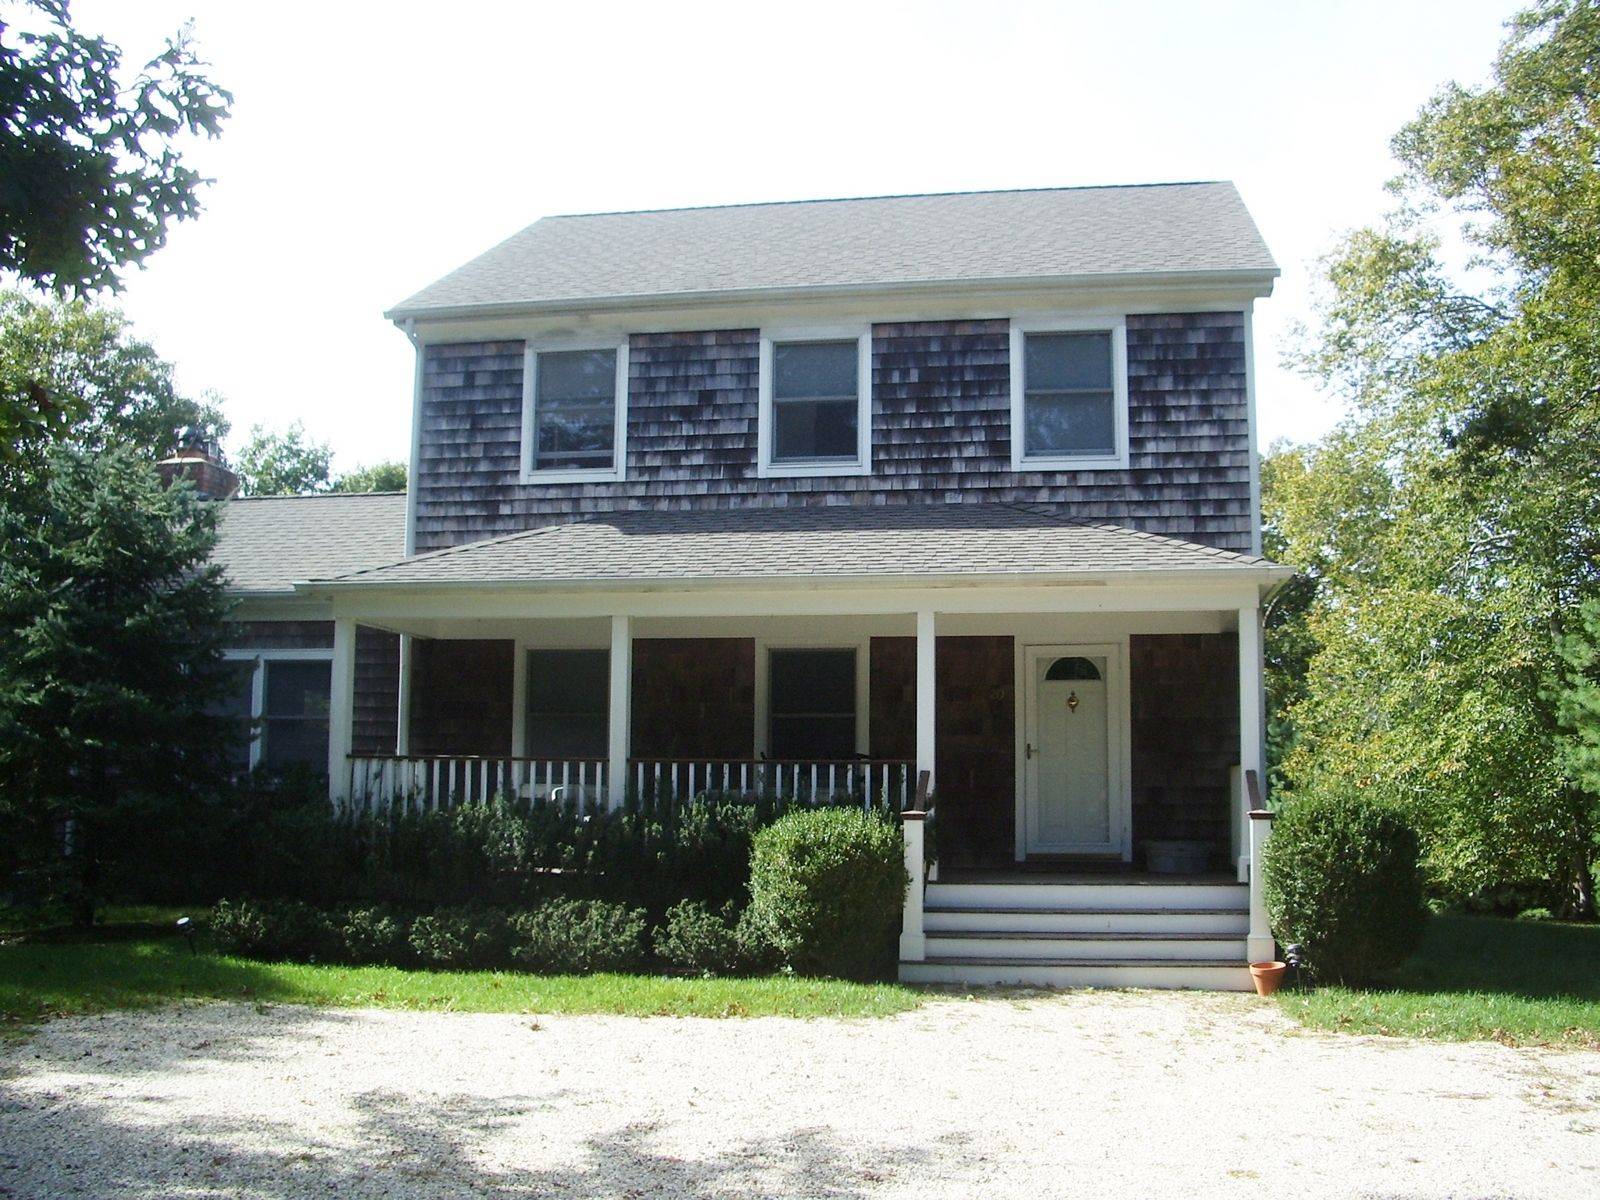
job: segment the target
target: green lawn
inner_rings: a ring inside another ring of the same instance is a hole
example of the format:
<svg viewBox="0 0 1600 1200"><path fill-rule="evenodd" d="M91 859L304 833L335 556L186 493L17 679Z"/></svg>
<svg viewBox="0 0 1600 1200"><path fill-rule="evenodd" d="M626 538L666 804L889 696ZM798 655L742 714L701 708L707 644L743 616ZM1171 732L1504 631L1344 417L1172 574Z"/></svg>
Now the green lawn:
<svg viewBox="0 0 1600 1200"><path fill-rule="evenodd" d="M541 976L510 972L435 972L389 968L264 963L203 952L191 954L182 939L147 935L118 939L115 927L93 941L0 943L0 1022L12 1026L49 1017L196 999L243 1000L260 1003L485 1012L590 1013L684 1016L879 1016L909 1010L921 1001L916 992L891 984L866 985L784 977L700 980L641 975Z"/></svg>
<svg viewBox="0 0 1600 1200"><path fill-rule="evenodd" d="M1512 1044L1569 1044L1600 1048L1600 925L1521 921L1471 916L1431 917L1422 947L1412 959L1379 986L1359 989L1336 987L1279 993L1283 1008L1309 1026L1338 1031L1455 1040L1491 1039Z"/></svg>

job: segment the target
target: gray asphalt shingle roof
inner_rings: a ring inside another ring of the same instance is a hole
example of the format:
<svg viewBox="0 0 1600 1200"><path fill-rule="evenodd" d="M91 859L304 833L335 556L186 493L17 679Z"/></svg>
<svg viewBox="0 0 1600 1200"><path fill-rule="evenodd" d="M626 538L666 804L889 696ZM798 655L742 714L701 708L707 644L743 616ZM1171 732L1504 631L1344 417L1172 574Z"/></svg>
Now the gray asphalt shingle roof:
<svg viewBox="0 0 1600 1200"><path fill-rule="evenodd" d="M330 581L339 584L418 585L644 583L698 580L759 580L1007 575L1019 576L1281 569L1264 559L1108 525L1085 525L1017 506L928 504L866 507L752 508L685 513L638 511L604 515L464 545L342 575Z"/></svg>
<svg viewBox="0 0 1600 1200"><path fill-rule="evenodd" d="M549 217L540 220L400 303L388 314L394 318L469 309L564 304L743 291L886 286L945 281L966 282L1223 271L1277 272L1272 257L1232 182L1194 183L938 194Z"/></svg>
<svg viewBox="0 0 1600 1200"><path fill-rule="evenodd" d="M371 567L395 561L404 555L406 498L404 492L245 498L222 502L217 545L212 558L227 571L229 589L238 594L290 592L297 581Z"/></svg>

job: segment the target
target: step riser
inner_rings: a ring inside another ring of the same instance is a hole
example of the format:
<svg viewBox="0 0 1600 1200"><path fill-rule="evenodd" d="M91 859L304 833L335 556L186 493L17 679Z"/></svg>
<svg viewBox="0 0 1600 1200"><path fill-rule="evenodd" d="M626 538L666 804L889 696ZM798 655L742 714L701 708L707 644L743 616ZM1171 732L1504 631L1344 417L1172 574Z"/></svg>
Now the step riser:
<svg viewBox="0 0 1600 1200"><path fill-rule="evenodd" d="M929 963L901 963L899 977L903 983L952 984L971 986L1023 986L1057 988L1092 987L1252 991L1253 986L1247 966L1118 966L1030 964L1012 965Z"/></svg>
<svg viewBox="0 0 1600 1200"><path fill-rule="evenodd" d="M1090 908L1129 908L1166 911L1225 908L1246 911L1248 904L1248 889L1242 885L1210 884L1199 885L1033 884L966 884L928 883L925 890L925 904L941 908L1040 908L1057 909Z"/></svg>
<svg viewBox="0 0 1600 1200"><path fill-rule="evenodd" d="M931 957L970 958L1022 958L1048 960L1070 957L1074 959L1151 960L1199 960L1214 964L1219 960L1231 960L1243 964L1247 958L1245 940L1206 939L1129 941L1125 939L1084 940L966 937L957 938L930 936L926 940L926 954Z"/></svg>
<svg viewBox="0 0 1600 1200"><path fill-rule="evenodd" d="M961 911L924 911L924 930L931 935L938 932L1112 933L1201 933L1224 937L1244 938L1248 931L1248 915L1244 913L1188 913L1172 911L1110 914L1025 912L997 912L974 909Z"/></svg>

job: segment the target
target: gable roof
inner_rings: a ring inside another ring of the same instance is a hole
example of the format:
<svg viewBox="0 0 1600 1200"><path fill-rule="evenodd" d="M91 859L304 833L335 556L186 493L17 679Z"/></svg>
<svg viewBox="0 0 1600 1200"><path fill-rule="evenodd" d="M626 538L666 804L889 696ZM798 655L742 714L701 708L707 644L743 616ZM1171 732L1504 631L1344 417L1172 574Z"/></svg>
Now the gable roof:
<svg viewBox="0 0 1600 1200"><path fill-rule="evenodd" d="M934 194L545 217L400 303L386 315L394 319L461 313L801 289L867 289L942 282L1050 281L1114 276L1235 273L1274 277L1278 269L1232 182L1211 182Z"/></svg>
<svg viewBox="0 0 1600 1200"><path fill-rule="evenodd" d="M223 567L228 577L228 591L241 595L292 594L296 581L380 565L404 555L406 495L402 493L348 493L244 498L221 502L218 541L211 560Z"/></svg>
<svg viewBox="0 0 1600 1200"><path fill-rule="evenodd" d="M1110 525L1085 524L1015 505L908 504L870 507L756 508L671 513L640 511L614 513L467 544L320 581L335 586L388 585L574 585L806 580L882 580L895 577L1040 577L1237 571L1244 575L1287 576L1287 570L1267 560Z"/></svg>

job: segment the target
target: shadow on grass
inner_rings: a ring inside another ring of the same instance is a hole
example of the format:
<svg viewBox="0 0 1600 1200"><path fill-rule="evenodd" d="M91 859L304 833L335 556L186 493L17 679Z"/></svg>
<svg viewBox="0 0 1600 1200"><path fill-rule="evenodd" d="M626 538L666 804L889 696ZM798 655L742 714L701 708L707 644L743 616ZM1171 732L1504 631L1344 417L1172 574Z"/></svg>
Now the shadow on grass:
<svg viewBox="0 0 1600 1200"><path fill-rule="evenodd" d="M1532 1000L1572 999L1600 1002L1600 925L1512 920L1480 916L1445 915L1430 918L1421 947L1400 969L1374 982L1379 989L1424 992L1492 993Z"/></svg>
<svg viewBox="0 0 1600 1200"><path fill-rule="evenodd" d="M583 1141L575 1164L568 1146L552 1146L533 1124L519 1137L516 1128L525 1118L593 1102L561 1092L488 1098L471 1094L419 1097L384 1091L361 1093L348 1102L357 1124L348 1146L342 1130L332 1137L273 1129L272 1114L245 1121L190 1116L166 1121L127 1121L95 1099L46 1112L13 1098L0 1086L10 1125L0 1144L0 1167L18 1194L51 1194L68 1182L91 1193L157 1197L190 1189L260 1197L436 1195L607 1197L726 1197L736 1200L782 1195L841 1198L862 1197L888 1177L928 1166L930 1153L918 1147L847 1143L833 1130L814 1128L754 1136L694 1159L676 1155L655 1144L660 1124L629 1121ZM503 1163L506 1153L534 1162ZM563 1165L541 1165L541 1156Z"/></svg>

